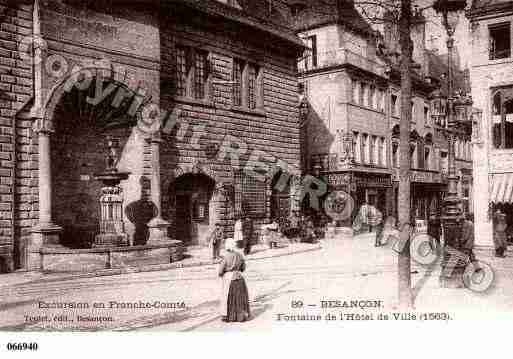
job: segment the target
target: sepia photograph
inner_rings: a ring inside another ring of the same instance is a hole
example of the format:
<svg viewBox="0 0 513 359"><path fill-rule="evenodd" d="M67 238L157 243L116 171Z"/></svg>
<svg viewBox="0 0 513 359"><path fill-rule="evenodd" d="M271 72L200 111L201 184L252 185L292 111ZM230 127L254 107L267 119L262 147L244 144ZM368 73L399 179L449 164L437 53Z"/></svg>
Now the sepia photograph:
<svg viewBox="0 0 513 359"><path fill-rule="evenodd" d="M431 322L449 327L463 321L513 320L513 253L508 247L513 244L513 77L512 38L513 0L0 0L0 335L114 332L160 333L164 332L251 333L288 328L349 330L362 324L383 328ZM0 339L0 353L37 352L41 344L35 339Z"/></svg>

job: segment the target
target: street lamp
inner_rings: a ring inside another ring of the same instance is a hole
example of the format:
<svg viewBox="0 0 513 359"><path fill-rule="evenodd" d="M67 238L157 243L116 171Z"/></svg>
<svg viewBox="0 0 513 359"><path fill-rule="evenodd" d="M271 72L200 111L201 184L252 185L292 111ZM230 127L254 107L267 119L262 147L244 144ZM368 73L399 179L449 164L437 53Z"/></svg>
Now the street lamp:
<svg viewBox="0 0 513 359"><path fill-rule="evenodd" d="M459 101L455 101L453 85L453 63L452 63L454 40L453 36L459 19L460 13L466 8L466 0L437 0L433 6L436 12L442 15L442 22L447 32L448 64L447 93L447 100L445 108L447 123L447 132L449 143L449 151L448 158L449 166L447 195L444 199L442 221L444 229L444 243L442 265L442 271L440 277L440 284L444 287L462 287L464 264L460 262L454 266L452 262L461 250L460 245L460 240L462 232L462 213L460 205L460 200L457 193L457 186L458 178L456 174L455 161L455 152L454 143L455 137L453 131L466 112L464 108L465 104Z"/></svg>
<svg viewBox="0 0 513 359"><path fill-rule="evenodd" d="M454 40L453 36L461 13L466 8L466 0L438 0L434 3L433 7L436 12L442 15L442 21L447 33L448 65L446 118L448 127L447 131L449 146L448 163L449 161L448 186L447 194L444 199L442 217L442 221L444 232L444 243L442 263L442 270L440 276L440 285L443 287L463 287L463 275L465 263L459 259L454 266L454 261L462 251L460 241L462 233L462 212L460 204L461 200L458 196L457 189L458 178L456 174L455 161L455 152L454 143L455 141L454 130L457 124L459 114L460 119L466 112L461 102L455 102L453 84L453 61L452 63Z"/></svg>

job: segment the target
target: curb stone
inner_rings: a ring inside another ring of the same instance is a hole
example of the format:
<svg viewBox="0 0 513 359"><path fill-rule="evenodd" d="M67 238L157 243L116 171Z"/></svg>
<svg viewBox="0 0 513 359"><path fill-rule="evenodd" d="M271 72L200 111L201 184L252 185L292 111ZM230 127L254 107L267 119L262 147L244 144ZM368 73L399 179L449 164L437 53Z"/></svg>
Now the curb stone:
<svg viewBox="0 0 513 359"><path fill-rule="evenodd" d="M74 273L59 275L52 272L42 272L42 277L36 280L38 283L62 281L67 280L92 278L97 277L110 276L135 273L150 272L205 266L215 265L220 261L208 260L204 260L202 261L187 263L171 263L155 265L149 265L138 267L126 268L104 269L92 272ZM272 258L275 258L315 251L322 249L321 244L314 247L288 252L253 258L247 258L246 261L254 261ZM26 282L13 283L12 285L23 284L34 282L34 279ZM44 277L48 275L52 277Z"/></svg>

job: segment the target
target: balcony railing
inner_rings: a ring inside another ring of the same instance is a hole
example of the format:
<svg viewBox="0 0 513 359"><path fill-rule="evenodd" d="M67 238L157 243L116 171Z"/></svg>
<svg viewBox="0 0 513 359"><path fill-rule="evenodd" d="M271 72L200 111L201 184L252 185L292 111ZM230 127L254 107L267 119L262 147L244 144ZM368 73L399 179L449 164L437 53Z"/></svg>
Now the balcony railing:
<svg viewBox="0 0 513 359"><path fill-rule="evenodd" d="M298 63L298 71L302 73L313 70L349 64L361 69L385 77L387 68L386 66L347 49L340 49L323 52L317 52L316 55L317 59L313 62L312 53L310 52L305 54L305 56L300 59Z"/></svg>

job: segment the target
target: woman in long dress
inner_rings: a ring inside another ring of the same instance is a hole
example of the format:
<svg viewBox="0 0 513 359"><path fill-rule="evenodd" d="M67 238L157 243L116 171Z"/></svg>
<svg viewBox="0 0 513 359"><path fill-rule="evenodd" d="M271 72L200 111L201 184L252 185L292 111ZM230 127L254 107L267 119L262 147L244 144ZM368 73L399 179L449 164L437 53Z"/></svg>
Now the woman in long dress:
<svg viewBox="0 0 513 359"><path fill-rule="evenodd" d="M225 244L226 254L219 265L218 273L222 280L222 291L220 308L223 322L243 322L249 319L250 315L249 300L248 290L244 279L242 273L245 269L245 263L243 255L236 250L236 241L232 238L227 238Z"/></svg>

